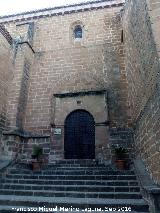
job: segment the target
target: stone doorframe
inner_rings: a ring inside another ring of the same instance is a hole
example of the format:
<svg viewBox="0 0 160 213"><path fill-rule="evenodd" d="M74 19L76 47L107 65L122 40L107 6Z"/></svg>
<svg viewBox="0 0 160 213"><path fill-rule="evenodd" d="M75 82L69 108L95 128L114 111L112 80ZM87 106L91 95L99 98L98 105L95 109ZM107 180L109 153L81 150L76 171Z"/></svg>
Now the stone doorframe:
<svg viewBox="0 0 160 213"><path fill-rule="evenodd" d="M52 114L51 118L52 134L51 149L52 149L50 157L50 162L60 159L64 159L64 125L66 117L73 111L78 109L85 110L92 114L94 118L95 122L95 158L101 160L110 156L106 156L106 150L108 150L109 144L109 136L107 123L108 119L107 95L107 93L105 90L98 90L96 91L83 91L79 92L61 93L53 95L52 104Z"/></svg>

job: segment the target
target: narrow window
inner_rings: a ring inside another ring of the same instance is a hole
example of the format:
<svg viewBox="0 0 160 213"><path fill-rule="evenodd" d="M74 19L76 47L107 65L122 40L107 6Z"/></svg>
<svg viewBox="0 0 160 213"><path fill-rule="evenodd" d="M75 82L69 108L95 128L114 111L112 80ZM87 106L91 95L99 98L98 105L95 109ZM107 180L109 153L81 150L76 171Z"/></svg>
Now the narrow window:
<svg viewBox="0 0 160 213"><path fill-rule="evenodd" d="M75 40L77 38L82 38L82 27L79 25L77 25L74 30L74 36Z"/></svg>
<svg viewBox="0 0 160 213"><path fill-rule="evenodd" d="M122 29L121 34L121 43L125 42L124 41L124 33Z"/></svg>

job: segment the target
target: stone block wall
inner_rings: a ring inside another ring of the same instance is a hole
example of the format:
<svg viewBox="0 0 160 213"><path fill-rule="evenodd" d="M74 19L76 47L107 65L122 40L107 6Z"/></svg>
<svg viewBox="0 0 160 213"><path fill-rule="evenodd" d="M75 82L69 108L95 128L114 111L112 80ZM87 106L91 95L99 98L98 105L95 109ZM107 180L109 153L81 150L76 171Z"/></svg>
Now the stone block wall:
<svg viewBox="0 0 160 213"><path fill-rule="evenodd" d="M19 44L15 59L14 60L14 76L10 85L9 91L8 104L7 108L8 112L9 124L10 129L18 129L22 130L24 126L25 114L27 104L28 96L28 92L30 72L31 67L33 59L33 53L32 51L27 44Z"/></svg>
<svg viewBox="0 0 160 213"><path fill-rule="evenodd" d="M34 50L33 50L31 45L33 40L33 34L32 30L33 26L33 23L29 24L27 23L25 24L20 24L16 26L15 26L17 34L18 35L14 35L14 33L11 34L15 37L13 37L13 49L14 53L13 57L14 63L14 76L11 83L9 92L8 105L9 125L10 129L14 129L16 128L22 130L23 130L24 126L25 116L27 104L30 78L30 73L32 68L34 55Z"/></svg>
<svg viewBox="0 0 160 213"><path fill-rule="evenodd" d="M23 141L21 137L15 134L16 135L12 134L3 134L2 139L2 160L15 160L19 158L21 158L22 150L22 143L23 145L22 141Z"/></svg>
<svg viewBox="0 0 160 213"><path fill-rule="evenodd" d="M150 17L149 17L147 5L145 0L139 1L138 0L134 1L128 0L125 6L125 13L123 18L124 28L125 34L124 32L124 37L126 56L125 62L126 66L126 71L128 83L129 101L132 119L133 123L137 118L141 110L143 109L149 98L154 92L155 86L158 81L159 62L154 39L152 31Z"/></svg>
<svg viewBox="0 0 160 213"><path fill-rule="evenodd" d="M9 74L12 67L9 55L9 45L12 39L10 38L8 44L5 36L0 34L1 47L1 55L3 63L0 66L1 77L0 86L0 96L4 101L0 103L1 117L0 123L1 132L4 128L4 124L7 116L8 126L12 129L18 129L23 132L28 131L32 133L30 139L23 140L25 133L14 140L25 142L20 148L20 152L25 153L29 153L31 149L31 145L37 143L43 144L45 152L45 154L62 155L63 143L60 149L58 146L56 154L50 149L48 139L42 139L40 136L49 137L51 129L50 125L55 119L53 112L58 105L53 99L54 94L61 94L104 90L107 91L108 116L111 127L116 127L120 129L111 129L110 139L112 144L114 142L128 146L128 142L132 145L132 134L125 128L130 126L134 128L134 136L137 154L141 156L156 183L160 183L160 172L156 162L159 158L159 128L158 126L160 118L159 99L159 56L159 0L126 0L122 18L122 4L112 5L112 1L108 1L110 6L106 7L64 12L67 8L60 8L63 10L58 13L44 11L27 14L22 17L15 16L13 21L11 17L4 19L5 26L13 38L13 55L14 75ZM76 25L81 25L83 34L82 39L75 39L73 31ZM14 152L17 147L6 139L5 150ZM101 147L99 153L103 155L107 155L107 146ZM61 111L65 112L65 108L62 107ZM10 85L8 79L12 78ZM71 103L75 102L73 97ZM125 133L121 131L124 127ZM61 140L53 138L56 141Z"/></svg>
<svg viewBox="0 0 160 213"><path fill-rule="evenodd" d="M3 27L5 26L0 25L0 66L0 144L1 142L2 131L6 130L7 116L7 110L8 92L12 78L13 78L13 71L12 56L12 52L11 47L12 39L5 28ZM1 144L0 146L1 148Z"/></svg>
<svg viewBox="0 0 160 213"><path fill-rule="evenodd" d="M24 137L21 143L22 143L21 148L21 154L20 159L17 159L24 163L30 162L31 158L32 158L31 156L33 153L33 147L35 144L39 144L37 145L40 146L43 150L43 160L44 162L48 162L49 158L48 156L51 154L51 149L50 136L42 137L44 136L38 137L39 136L35 137Z"/></svg>
<svg viewBox="0 0 160 213"><path fill-rule="evenodd" d="M134 150L135 146L133 138L133 129L131 128L110 128L109 147L110 145L110 157L111 161L113 164L113 166L116 159L115 154L115 149L119 147L123 147L126 151L126 157L128 160L126 167L127 169L132 168L133 164L133 159L135 158L135 154Z"/></svg>
<svg viewBox="0 0 160 213"><path fill-rule="evenodd" d="M147 0L148 11L151 19L151 21L152 30L154 37L155 40L157 51L160 59L160 35L159 37L160 33L160 0Z"/></svg>
<svg viewBox="0 0 160 213"><path fill-rule="evenodd" d="M120 14L121 6L108 8L98 9L48 17L43 17L35 18L35 20L30 19L29 22L34 22L33 48L35 51L34 64L31 69L30 74L30 79L27 106L25 116L25 122L24 126L25 130L40 133L44 133L48 134L50 130L52 103L51 103L53 94L61 92L72 92L108 89L109 93L110 111L110 121L113 126L119 125L122 126L127 125L130 118L127 109L127 84L125 71L123 42L121 42L122 28ZM19 20L15 23L11 22L5 23L6 26L10 33L15 37L17 32L22 35L24 34L19 29L20 25L28 22ZM80 41L73 38L73 32L74 28L79 23L83 29L83 37Z"/></svg>
<svg viewBox="0 0 160 213"><path fill-rule="evenodd" d="M124 33L125 53L125 59L126 69L128 84L128 98L132 120L132 124L134 128L134 136L136 147L135 145L136 154L140 155L146 166L150 172L152 177L156 183L160 183L160 169L158 164L160 156L160 152L159 148L160 144L159 123L160 119L160 110L159 87L159 79L160 81L159 72L160 68L159 64L159 60L151 24L151 20L149 16L147 4L145 0L127 0L126 3L123 18Z"/></svg>
<svg viewBox="0 0 160 213"><path fill-rule="evenodd" d="M157 183L160 184L160 168L159 164L160 160L160 87L157 87L154 93L150 98L147 103L144 109L139 116L135 126L135 148L136 152L135 152L137 156L139 155L143 160L145 164L147 169L151 175L152 179Z"/></svg>
<svg viewBox="0 0 160 213"><path fill-rule="evenodd" d="M32 63L33 57L33 51L29 45L23 37L23 36L15 38L11 37L6 29L5 34L3 29L2 34L3 36L1 40L1 52L2 56L1 61L1 70L0 68L1 73L0 82L2 82L1 95L2 97L0 103L2 106L3 126L1 125L2 130L3 134L1 145L1 150L3 158L8 159L13 159L18 158L22 154L23 130L26 109L28 96L28 91L30 71ZM21 30L21 34L27 34L28 36L28 31L26 31L26 27L23 26ZM31 39L31 32L30 37Z"/></svg>

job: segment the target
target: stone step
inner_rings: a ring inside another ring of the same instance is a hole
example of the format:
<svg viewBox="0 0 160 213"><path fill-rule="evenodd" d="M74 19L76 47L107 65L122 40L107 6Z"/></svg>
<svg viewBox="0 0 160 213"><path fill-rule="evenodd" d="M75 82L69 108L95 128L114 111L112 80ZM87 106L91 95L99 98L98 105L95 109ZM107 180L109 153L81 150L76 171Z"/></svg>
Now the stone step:
<svg viewBox="0 0 160 213"><path fill-rule="evenodd" d="M60 165L58 166L62 165L67 166L65 165L71 166L75 166L73 165L78 166L98 166L96 165L101 166L106 166L103 164L98 163L98 161L95 161L91 160L93 161L85 160L87 161L83 160L60 160L62 161L57 161L53 163L53 162L47 165L51 166L49 165L53 166L51 165Z"/></svg>
<svg viewBox="0 0 160 213"><path fill-rule="evenodd" d="M54 166L56 167L42 167L40 172L53 171L62 171L64 170L69 171L73 171L77 170L80 171L84 170L82 171L86 170L89 171L87 170L92 171L101 171L114 172L128 174L134 174L134 171L130 170L120 171L121 170L114 171L104 167L97 167L99 166L93 167L68 167L62 166L64 167L60 167ZM28 172L32 172L32 170L28 168L24 169L26 168L9 168L8 171L11 172L21 172L19 171L27 173Z"/></svg>
<svg viewBox="0 0 160 213"><path fill-rule="evenodd" d="M42 174L45 175L115 175L114 173L110 172L104 170L104 171L99 170L101 171L96 170L98 171L96 171L92 170L94 171L86 170L80 170L78 171L45 171L43 172L42 170ZM118 173L120 174L119 175L128 175L126 174ZM117 175L119 174L115 174Z"/></svg>
<svg viewBox="0 0 160 213"><path fill-rule="evenodd" d="M55 174L59 175L63 174L65 175L69 174L70 175L75 175L73 174L78 175L135 175L131 172L128 172L114 171L98 170L100 169L94 170L85 170L81 169L83 170L62 170L56 171L58 170L52 171L42 171L42 174L45 175Z"/></svg>
<svg viewBox="0 0 160 213"><path fill-rule="evenodd" d="M83 166L77 167L66 167L62 166L64 167L57 167L53 168L55 167L50 168L46 168L42 169L42 172L47 171L64 171L62 170L73 171L77 170L80 171L85 170L89 171L87 170L92 171L103 171L112 172L114 171L107 169L109 168L95 166L93 167L89 166L91 167L81 167ZM127 171L123 173L127 173L131 174L130 173L134 174L133 170L131 173L131 171Z"/></svg>
<svg viewBox="0 0 160 213"><path fill-rule="evenodd" d="M41 207L40 209L37 207L33 208L35 207L27 207L27 208L24 206L7 206L3 205L5 206L0 206L0 213L14 213L18 211L20 212L24 212L28 213L33 212L41 213L52 212L52 213L54 212L58 212L65 213L63 212L74 213L78 213L76 212L83 213L91 212L95 213L99 213L101 211L93 211L95 210L91 211L89 208L88 211L85 211L85 209L77 211L76 210L74 211L73 209L69 211L70 210L63 211L57 208L53 209L54 208L44 208L44 211L42 211ZM110 212L118 213L121 211L107 211ZM139 213L136 211L128 211L131 213ZM140 212L143 213L149 213L147 212Z"/></svg>
<svg viewBox="0 0 160 213"><path fill-rule="evenodd" d="M0 195L0 205L15 206L21 206L30 207L28 206L37 207L48 207L46 208L52 207L52 208L57 206L63 208L67 207L70 208L81 208L79 209L90 208L94 209L97 208L102 208L102 211L109 208L116 208L117 212L120 208L129 208L133 211L142 212L147 212L148 210L148 206L144 200L140 199L108 199L82 198L71 198L53 197L47 198L49 197L30 196L26 196Z"/></svg>
<svg viewBox="0 0 160 213"><path fill-rule="evenodd" d="M61 164L63 163L59 164L57 163L55 164L49 164L44 166L44 168L47 167L47 168L62 167L69 167L67 168L74 167L98 167L96 166L101 167L110 168L108 169L112 168L110 166L106 166L102 164L95 163L89 164Z"/></svg>
<svg viewBox="0 0 160 213"><path fill-rule="evenodd" d="M54 207L68 207L80 208L80 212L87 212L84 208L91 208L95 210L94 208L103 208L101 212L106 211L105 207L108 208L113 208L113 212L119 212L119 207L128 207L133 213L144 212L148 212L148 205L143 199L140 193L140 187L134 172L133 170L121 171L117 170L113 171L111 167L98 166L96 162L92 160L61 160L58 165L50 165L43 167L41 171L35 172L31 171L26 165L16 165L13 167L7 169L7 174L0 179L0 212L17 212L16 209L12 210L8 208L21 206L28 207L47 207L45 208ZM47 212L42 210L37 210L36 212ZM67 212L75 212L70 210ZM29 210L24 212L30 212ZM54 212L60 212L59 210ZM112 211L108 209L111 213Z"/></svg>
<svg viewBox="0 0 160 213"><path fill-rule="evenodd" d="M31 175L23 174L8 174L7 173L6 178L21 179L36 179L53 180L127 180L135 180L137 179L135 175L44 175L34 174L32 173Z"/></svg>
<svg viewBox="0 0 160 213"><path fill-rule="evenodd" d="M110 166L106 166L102 164L100 165L95 163L93 164L64 164L60 163L62 164L55 163L57 164L51 164L43 165L43 168L52 168L59 167L59 168L63 167L68 168L77 167L75 168L80 167L88 168L92 167L90 168L95 167L99 167L108 169L112 169L111 168ZM22 163L18 164L17 164L13 167L16 168L28 168L28 164Z"/></svg>
<svg viewBox="0 0 160 213"><path fill-rule="evenodd" d="M117 186L138 186L138 182L136 181L114 181L92 180L49 180L25 179L11 179L5 178L0 180L0 183L8 183L31 184L37 184L54 185L58 184L65 185L100 185Z"/></svg>
<svg viewBox="0 0 160 213"><path fill-rule="evenodd" d="M114 170L108 165L106 166L102 164L99 164L96 162L91 161L90 163L86 163L85 161L80 163L71 163L63 161L54 163L50 164L44 165L43 164L42 169L62 168L60 167L71 168L82 168L80 167L87 168L92 168L96 167L105 168L105 170ZM28 169L30 168L30 164L22 163L18 163L20 164L15 164L13 168L22 169L26 168Z"/></svg>
<svg viewBox="0 0 160 213"><path fill-rule="evenodd" d="M78 171L79 172L87 171L88 172L103 172L107 174L113 174L117 175L120 174L133 175L135 174L134 171L128 170L123 171L117 170L118 171L109 170L103 167L104 168L100 167L101 168L97 167L85 167L87 168L81 167L68 167L70 168L64 167L54 167L56 168L48 169L44 169L39 172L45 173L48 172L55 172L53 171L59 172L63 171L72 172ZM26 170L25 172L27 172Z"/></svg>
<svg viewBox="0 0 160 213"><path fill-rule="evenodd" d="M94 166L90 167L92 166L88 167L81 167L83 166L75 167L68 167L62 166L64 167L60 167L54 166L56 167L47 167L49 168L42 167L42 172L45 171L52 171L56 170L61 171L65 170L69 171L72 170L70 171L79 170L77 171L81 170L79 171L83 170L87 170L92 171L94 170L99 171L109 171L108 168L95 166L93 167Z"/></svg>
<svg viewBox="0 0 160 213"><path fill-rule="evenodd" d="M65 159L57 161L55 163L60 165L61 164L73 164L71 165L75 164L82 165L86 165L97 164L98 162L96 160L92 159Z"/></svg>
<svg viewBox="0 0 160 213"><path fill-rule="evenodd" d="M86 192L68 191L49 191L35 190L37 191L29 190L24 190L26 191L21 190L17 190L3 189L4 190L0 190L0 195L15 195L19 196L23 195L28 196L34 196L53 197L65 197L84 198L93 198L112 199L142 199L142 195L137 192L116 192L112 193L114 192Z"/></svg>
<svg viewBox="0 0 160 213"><path fill-rule="evenodd" d="M71 191L88 192L140 192L140 187L138 186L99 186L93 185L95 186L89 185L47 185L42 185L26 184L28 185L22 184L8 184L4 183L6 184L0 184L0 189L8 189L19 190L17 189L24 190L46 190L63 191Z"/></svg>
<svg viewBox="0 0 160 213"><path fill-rule="evenodd" d="M135 175L132 172L128 171L129 172L125 171L113 171L97 170L99 169L95 170L83 170L85 169L77 170L59 170L59 171L55 169L54 171L44 171L46 170L42 171L44 170L37 172L33 172L29 170L19 170L15 169L17 170L11 170L10 169L9 174L22 174L20 175L29 174L46 175Z"/></svg>

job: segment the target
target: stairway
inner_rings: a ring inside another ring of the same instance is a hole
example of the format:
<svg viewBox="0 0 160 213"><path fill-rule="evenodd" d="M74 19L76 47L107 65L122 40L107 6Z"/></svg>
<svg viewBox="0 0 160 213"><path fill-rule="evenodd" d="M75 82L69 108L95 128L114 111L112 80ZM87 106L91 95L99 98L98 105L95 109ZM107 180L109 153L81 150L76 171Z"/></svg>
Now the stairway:
<svg viewBox="0 0 160 213"><path fill-rule="evenodd" d="M1 177L0 182L0 212L16 212L17 208L21 208L18 212L65 212L66 208L72 208L67 212L92 212L101 212L105 211L116 212L127 210L132 212L148 212L148 205L143 199L140 193L140 189L134 171L117 171L108 166L97 165L96 161L90 160L63 160L54 165L45 166L40 172L32 172L29 168L25 168L18 164L8 168L6 174Z"/></svg>

